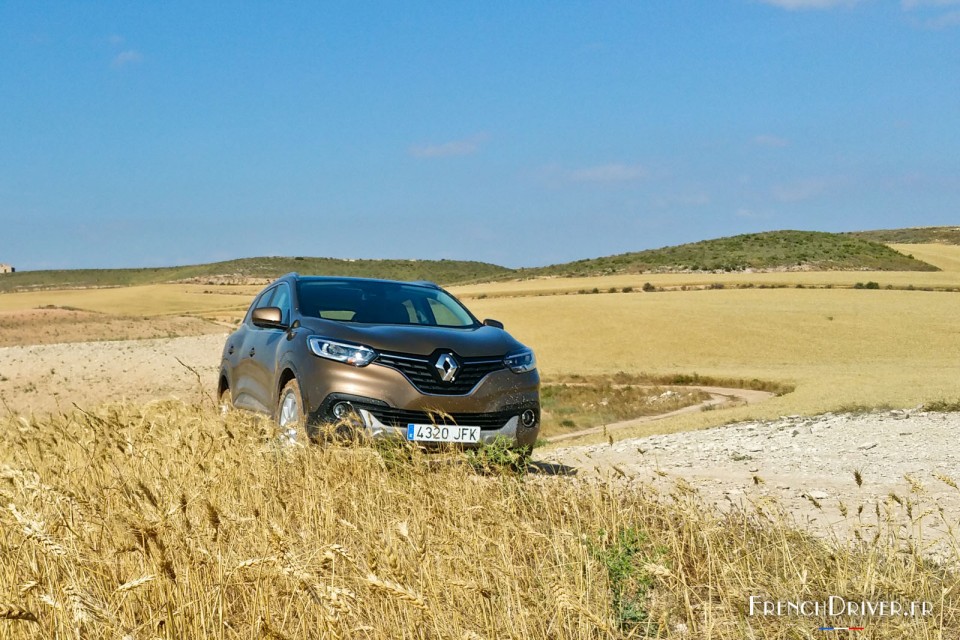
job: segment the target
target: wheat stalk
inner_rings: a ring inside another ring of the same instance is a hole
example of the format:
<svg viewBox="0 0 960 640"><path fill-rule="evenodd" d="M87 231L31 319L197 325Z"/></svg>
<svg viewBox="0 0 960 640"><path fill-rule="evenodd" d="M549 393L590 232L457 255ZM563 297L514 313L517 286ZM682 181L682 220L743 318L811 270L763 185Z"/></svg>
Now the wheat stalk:
<svg viewBox="0 0 960 640"><path fill-rule="evenodd" d="M384 593L390 596L411 604L426 613L430 613L429 609L423 597L411 589L393 581L382 579L371 573L366 576L366 581L375 591Z"/></svg>
<svg viewBox="0 0 960 640"><path fill-rule="evenodd" d="M8 504L8 509L20 525L25 536L29 539L35 542L48 553L54 556L63 557L67 555L66 549L55 541L50 535L46 533L44 525L41 521L29 519L19 512L15 504Z"/></svg>
<svg viewBox="0 0 960 640"><path fill-rule="evenodd" d="M576 612L581 615L592 623L598 628L607 633L611 633L611 628L607 622L603 620L591 610L575 599L568 593L562 585L554 584L551 590L557 603L561 608Z"/></svg>
<svg viewBox="0 0 960 640"><path fill-rule="evenodd" d="M81 624L88 622L92 619L101 622L108 622L112 621L112 616L102 604L98 602L91 596L72 584L68 584L64 589L70 601L74 621Z"/></svg>
<svg viewBox="0 0 960 640"><path fill-rule="evenodd" d="M266 557L260 557L247 559L240 562L235 566L234 570L243 570L266 564L276 564L281 560L275 556L268 556Z"/></svg>
<svg viewBox="0 0 960 640"><path fill-rule="evenodd" d="M115 593L120 593L135 590L155 580L155 575L146 575L122 584L116 588Z"/></svg>
<svg viewBox="0 0 960 640"><path fill-rule="evenodd" d="M16 605L0 603L0 619L15 620L31 622L38 622L36 615L30 611Z"/></svg>

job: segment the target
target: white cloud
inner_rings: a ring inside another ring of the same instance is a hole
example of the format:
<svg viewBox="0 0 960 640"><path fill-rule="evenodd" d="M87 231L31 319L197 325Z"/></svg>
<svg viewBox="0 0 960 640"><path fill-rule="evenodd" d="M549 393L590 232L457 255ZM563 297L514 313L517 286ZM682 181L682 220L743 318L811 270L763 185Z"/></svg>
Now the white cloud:
<svg viewBox="0 0 960 640"><path fill-rule="evenodd" d="M812 178L808 179L797 180L789 183L774 186L771 191L773 196L777 201L786 203L801 202L812 199L824 193L831 185L830 181L822 178Z"/></svg>
<svg viewBox="0 0 960 640"><path fill-rule="evenodd" d="M785 147L789 145L789 140L784 138L772 135L758 135L753 138L753 143L759 146L779 148Z"/></svg>
<svg viewBox="0 0 960 640"><path fill-rule="evenodd" d="M760 2L793 11L795 10L828 9L843 6L850 7L861 0L759 0Z"/></svg>
<svg viewBox="0 0 960 640"><path fill-rule="evenodd" d="M438 144L431 144L414 146L409 149L409 153L414 157L421 158L430 158L449 157L469 155L477 152L482 144L488 137L486 134L477 134L467 138Z"/></svg>
<svg viewBox="0 0 960 640"><path fill-rule="evenodd" d="M142 54L138 51L130 49L132 50L126 50L121 52L115 56L111 64L115 68L121 68L129 65L136 64L142 61Z"/></svg>
<svg viewBox="0 0 960 640"><path fill-rule="evenodd" d="M769 214L745 208L740 208L733 213L737 217L749 219L768 219L771 217Z"/></svg>
<svg viewBox="0 0 960 640"><path fill-rule="evenodd" d="M923 26L928 29L937 30L960 26L960 11L951 11L936 17L928 19L923 22Z"/></svg>
<svg viewBox="0 0 960 640"><path fill-rule="evenodd" d="M955 7L960 7L960 0L901 0L902 10L925 17L914 19L914 25L928 29L937 30L960 26L960 10L950 8Z"/></svg>
<svg viewBox="0 0 960 640"><path fill-rule="evenodd" d="M124 37L118 34L113 34L108 37L107 41L112 45L117 46L121 45L125 41Z"/></svg>
<svg viewBox="0 0 960 640"><path fill-rule="evenodd" d="M960 0L902 0L901 5L904 10L909 10L926 7L943 7L956 6L960 5Z"/></svg>
<svg viewBox="0 0 960 640"><path fill-rule="evenodd" d="M651 202L653 206L662 209L678 207L704 206L711 203L711 197L705 193L697 192L687 194L664 196L654 198Z"/></svg>
<svg viewBox="0 0 960 640"><path fill-rule="evenodd" d="M605 183L630 182L645 179L648 175L648 171L642 165L628 165L616 163L578 169L567 172L566 177L569 181L587 183Z"/></svg>

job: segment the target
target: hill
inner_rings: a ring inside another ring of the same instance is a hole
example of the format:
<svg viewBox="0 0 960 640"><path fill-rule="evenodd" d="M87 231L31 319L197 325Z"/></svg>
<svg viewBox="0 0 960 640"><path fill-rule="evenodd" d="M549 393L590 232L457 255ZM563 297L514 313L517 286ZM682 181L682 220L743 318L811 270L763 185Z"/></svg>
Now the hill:
<svg viewBox="0 0 960 640"><path fill-rule="evenodd" d="M186 282L204 284L260 284L292 271L315 275L335 275L410 280L427 280L450 285L540 276L587 276L652 272L773 270L839 270L938 271L936 267L898 252L882 243L904 243L933 242L960 244L960 229L951 227L928 227L924 228L839 234L803 231L779 231L741 235L547 266L515 270L489 263L451 260L351 260L309 257L269 257L247 258L206 264L156 268L25 271L0 275L0 292L60 288L108 287Z"/></svg>
<svg viewBox="0 0 960 640"><path fill-rule="evenodd" d="M850 232L843 235L848 235L870 241L891 244L941 244L960 245L960 227L950 226L948 227L921 227L898 229Z"/></svg>
<svg viewBox="0 0 960 640"><path fill-rule="evenodd" d="M522 271L523 275L583 276L648 272L771 270L870 270L893 271L937 271L936 267L902 254L880 243L846 235L821 232L797 231L774 231L708 240L675 246L578 261Z"/></svg>
<svg viewBox="0 0 960 640"><path fill-rule="evenodd" d="M510 269L482 262L446 260L348 260L328 258L294 257L259 257L196 265L157 268L21 271L0 276L0 292L50 288L72 288L126 286L178 282L238 284L270 280L291 271L314 275L334 275L409 280L428 280L444 284L453 284L493 279L514 273Z"/></svg>

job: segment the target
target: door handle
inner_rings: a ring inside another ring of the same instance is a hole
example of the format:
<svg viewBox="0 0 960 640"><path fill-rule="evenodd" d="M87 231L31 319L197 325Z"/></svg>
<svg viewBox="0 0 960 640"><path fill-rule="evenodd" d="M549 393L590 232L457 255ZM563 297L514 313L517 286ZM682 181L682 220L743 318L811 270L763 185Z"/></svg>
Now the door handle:
<svg viewBox="0 0 960 640"><path fill-rule="evenodd" d="M255 354L255 348L251 348L249 354L250 357L253 357Z"/></svg>
<svg viewBox="0 0 960 640"><path fill-rule="evenodd" d="M230 345L228 349L228 355L232 355L234 353L235 349L234 345Z"/></svg>

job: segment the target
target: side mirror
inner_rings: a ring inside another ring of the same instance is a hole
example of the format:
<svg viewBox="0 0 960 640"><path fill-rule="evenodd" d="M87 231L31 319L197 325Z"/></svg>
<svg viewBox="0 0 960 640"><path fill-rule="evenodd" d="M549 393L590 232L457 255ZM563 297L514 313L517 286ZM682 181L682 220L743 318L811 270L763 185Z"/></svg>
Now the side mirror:
<svg viewBox="0 0 960 640"><path fill-rule="evenodd" d="M251 317L253 324L259 327L268 328L286 328L282 323L282 312L280 308L276 307L261 307L254 310Z"/></svg>
<svg viewBox="0 0 960 640"><path fill-rule="evenodd" d="M503 323L497 320L487 318L483 321L483 325L493 327L500 329L504 329Z"/></svg>

